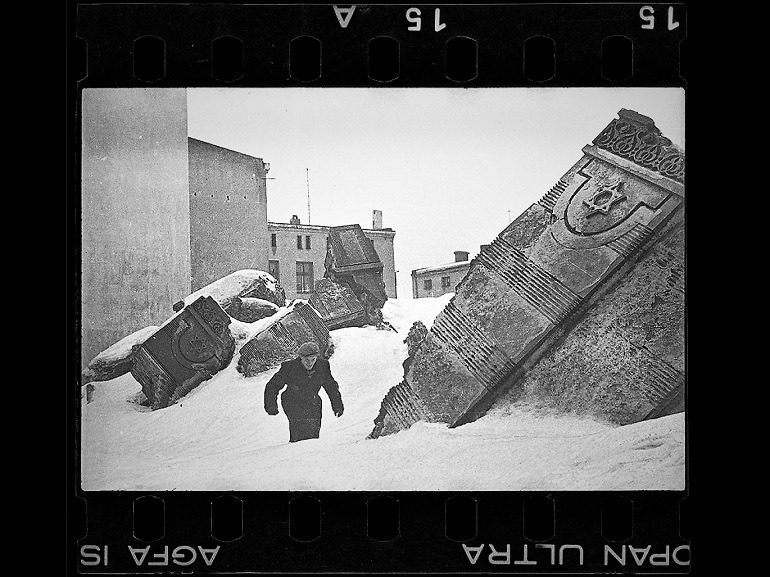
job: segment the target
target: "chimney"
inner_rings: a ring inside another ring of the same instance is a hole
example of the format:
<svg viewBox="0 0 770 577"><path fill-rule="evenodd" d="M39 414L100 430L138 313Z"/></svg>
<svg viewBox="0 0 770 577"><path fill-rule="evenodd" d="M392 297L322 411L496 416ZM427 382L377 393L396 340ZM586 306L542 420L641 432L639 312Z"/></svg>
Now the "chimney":
<svg viewBox="0 0 770 577"><path fill-rule="evenodd" d="M298 225L300 224L300 220L298 216L296 215L292 215L292 216L289 223L293 225Z"/></svg>
<svg viewBox="0 0 770 577"><path fill-rule="evenodd" d="M382 229L382 211L380 210L373 210L373 221L372 228L375 229Z"/></svg>
<svg viewBox="0 0 770 577"><path fill-rule="evenodd" d="M469 253L470 252L464 251L454 251L455 258L455 262L461 262L468 261Z"/></svg>

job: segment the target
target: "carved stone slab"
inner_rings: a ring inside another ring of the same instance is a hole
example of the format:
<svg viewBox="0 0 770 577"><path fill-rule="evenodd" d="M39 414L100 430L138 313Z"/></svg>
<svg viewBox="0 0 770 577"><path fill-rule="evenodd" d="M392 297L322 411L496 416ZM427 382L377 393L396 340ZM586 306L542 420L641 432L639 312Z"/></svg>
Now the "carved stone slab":
<svg viewBox="0 0 770 577"><path fill-rule="evenodd" d="M229 330L230 318L212 297L200 297L174 317L151 336L134 353L134 360L131 373L141 385L144 393L153 409L166 407L220 370L226 367L232 358L235 342Z"/></svg>
<svg viewBox="0 0 770 577"><path fill-rule="evenodd" d="M242 374L246 376L253 376L285 361L294 358L301 344L310 341L315 341L319 346L321 355L326 356L328 352L329 338L329 330L313 308L306 304L299 304L290 312L282 316L259 333L241 348L237 369Z"/></svg>
<svg viewBox="0 0 770 577"><path fill-rule="evenodd" d="M377 324L382 322L381 310L387 299L383 277L383 265L371 240L365 236L360 226L356 224L330 228L327 244L327 254L325 262L325 276L336 283L347 286L362 305L368 323Z"/></svg>
<svg viewBox="0 0 770 577"><path fill-rule="evenodd" d="M413 398L418 399L422 418L459 425L481 416L501 393L509 390L512 399L523 393L523 377L570 332L591 307L609 293L635 267L641 255L682 222L684 193L682 182L683 153L660 134L651 119L625 109L584 151L584 155L547 193L506 228L471 263L468 274L458 286L454 297L436 319L422 347L417 351L404 378ZM631 394L640 410L626 412L623 419L639 420L665 402L684 379L674 366L654 360L642 344L639 353L643 370L660 376L640 381ZM374 430L387 431L413 422L413 413L391 402L380 417ZM683 350L683 339L668 344Z"/></svg>
<svg viewBox="0 0 770 577"><path fill-rule="evenodd" d="M346 286L334 282L329 279L325 278L317 283L314 293L309 300L310 304L330 330L344 327L363 326L366 322L366 315L362 304L355 296L352 290Z"/></svg>
<svg viewBox="0 0 770 577"><path fill-rule="evenodd" d="M663 235L637 263L572 329L563 341L555 346L522 378L519 389L507 391L496 403L503 404L522 399L571 412L593 415L621 424L657 417L684 410L685 350L684 230L681 222Z"/></svg>
<svg viewBox="0 0 770 577"><path fill-rule="evenodd" d="M382 263L370 239L365 236L360 226L356 224L329 228L328 241L333 259L332 267L337 271L343 271L362 270L372 268L381 267Z"/></svg>

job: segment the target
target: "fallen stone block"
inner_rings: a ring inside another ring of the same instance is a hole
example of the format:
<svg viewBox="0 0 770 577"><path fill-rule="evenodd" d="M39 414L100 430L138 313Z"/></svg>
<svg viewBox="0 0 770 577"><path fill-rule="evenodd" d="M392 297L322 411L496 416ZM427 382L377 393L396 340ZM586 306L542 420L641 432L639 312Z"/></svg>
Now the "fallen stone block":
<svg viewBox="0 0 770 577"><path fill-rule="evenodd" d="M413 357L422 345L428 333L428 330L424 323L418 320L413 323L408 332L407 336L403 341L407 346L409 357Z"/></svg>
<svg viewBox="0 0 770 577"><path fill-rule="evenodd" d="M333 282L329 278L324 278L317 283L314 292L309 300L309 304L314 308L329 330L346 327L363 326L367 323L367 316L361 303L348 286Z"/></svg>
<svg viewBox="0 0 770 577"><path fill-rule="evenodd" d="M211 296L202 296L187 306L151 336L135 351L131 373L140 384L151 408L158 409L170 405L229 364L235 350L235 342L229 330L230 318Z"/></svg>
<svg viewBox="0 0 770 577"><path fill-rule="evenodd" d="M127 373L131 370L134 349L146 341L160 327L150 326L141 329L125 337L101 352L89 362L82 374L81 384L84 385L90 382L110 380Z"/></svg>
<svg viewBox="0 0 770 577"><path fill-rule="evenodd" d="M428 334L428 328L419 320L413 323L408 332L407 337L402 341L407 345L408 355L402 364L404 371L405 377L417 352L422 346Z"/></svg>
<svg viewBox="0 0 770 577"><path fill-rule="evenodd" d="M585 412L621 423L634 422L681 406L679 391L684 385L683 284L684 253L677 248L684 218L684 154L658 131L652 120L625 109L583 150L584 154L538 202L526 210L481 251L409 363L404 380L411 393L402 404L390 403L380 416L374 431L401 430L416 418L458 426L481 417L498 398L511 403L529 396L565 410Z"/></svg>
<svg viewBox="0 0 770 577"><path fill-rule="evenodd" d="M684 356L685 329L684 250L684 224L679 222L660 238L618 282L616 286L577 322L564 339L551 349L521 380L519 387L502 395L495 405L504 405L519 400L574 413L591 415L620 424L658 417L684 410L685 361Z"/></svg>
<svg viewBox="0 0 770 577"><path fill-rule="evenodd" d="M424 420L432 420L429 413L419 397L417 397L407 382L403 381L398 385L391 388L381 403L381 407L375 422L375 426L368 438L375 438L395 433L408 428L417 421Z"/></svg>
<svg viewBox="0 0 770 577"><path fill-rule="evenodd" d="M383 265L371 240L366 237L358 224L330 228L327 243L327 255L325 261L325 276L334 282L349 288L361 304L368 324L383 325L382 308L387 299L383 277Z"/></svg>
<svg viewBox="0 0 770 577"><path fill-rule="evenodd" d="M172 306L176 313L195 301L202 296L211 296L224 311L231 306L233 299L238 298L252 298L264 300L274 304L278 307L282 307L286 305L285 292L281 286L269 273L253 269L244 269L230 274L200 289Z"/></svg>
<svg viewBox="0 0 770 577"><path fill-rule="evenodd" d="M314 341L319 345L321 355L327 358L331 354L329 330L313 308L306 303L296 302L286 314L278 314L273 322L241 347L237 370L245 376L253 376L296 356L299 347L305 342Z"/></svg>
<svg viewBox="0 0 770 577"><path fill-rule="evenodd" d="M231 317L242 322L251 323L273 315L280 309L277 305L264 299L247 297L234 297L231 301L229 306L225 310Z"/></svg>

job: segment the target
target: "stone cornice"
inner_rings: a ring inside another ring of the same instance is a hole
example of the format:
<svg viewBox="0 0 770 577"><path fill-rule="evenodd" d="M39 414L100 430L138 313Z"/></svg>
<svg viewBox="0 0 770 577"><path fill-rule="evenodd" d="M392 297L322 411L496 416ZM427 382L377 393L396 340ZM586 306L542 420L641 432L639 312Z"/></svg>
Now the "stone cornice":
<svg viewBox="0 0 770 577"><path fill-rule="evenodd" d="M685 177L685 154L667 138L661 134L660 130L656 127L653 120L634 111L625 109L621 109L618 114L619 118L612 121L592 142L595 146L634 163L646 169L660 174L665 177L682 184Z"/></svg>

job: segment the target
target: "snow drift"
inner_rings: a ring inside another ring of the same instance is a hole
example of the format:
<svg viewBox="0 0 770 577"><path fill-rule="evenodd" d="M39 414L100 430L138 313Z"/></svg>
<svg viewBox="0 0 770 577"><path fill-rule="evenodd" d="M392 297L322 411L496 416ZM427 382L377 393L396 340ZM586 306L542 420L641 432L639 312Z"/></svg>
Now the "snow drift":
<svg viewBox="0 0 770 577"><path fill-rule="evenodd" d="M321 392L324 408L321 438L288 445L288 425L284 415L270 416L263 411L263 388L277 368L247 379L235 371L239 348L270 319L248 324L234 320L230 327L237 344L234 362L174 405L151 412L135 402L141 386L128 374L96 384L89 404L83 396L81 418L81 479L83 490L593 490L683 490L685 471L684 413L622 427L578 416L544 412L522 403L496 408L477 421L451 430L444 424L418 423L406 431L378 439L366 439L385 393L403 377L402 363L408 354L403 340L413 321L420 320L428 326L451 298L451 294L434 299L388 300L383 309L384 319L397 329L398 333L368 326L333 330L335 352L330 361L347 410L341 418L333 418L328 398Z"/></svg>

